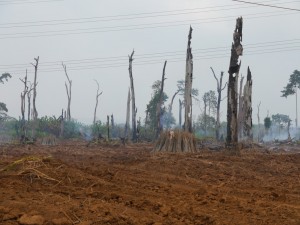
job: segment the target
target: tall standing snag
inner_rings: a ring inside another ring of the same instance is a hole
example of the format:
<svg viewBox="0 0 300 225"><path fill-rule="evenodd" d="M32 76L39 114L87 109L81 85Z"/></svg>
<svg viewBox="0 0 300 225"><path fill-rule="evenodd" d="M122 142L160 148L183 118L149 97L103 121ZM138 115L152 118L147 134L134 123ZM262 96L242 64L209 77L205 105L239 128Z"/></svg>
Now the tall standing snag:
<svg viewBox="0 0 300 225"><path fill-rule="evenodd" d="M248 66L247 75L247 79L246 83L244 87L244 92L243 101L244 99L243 106L243 115L244 119L243 128L243 138L247 140L253 140L252 125L252 76L250 70Z"/></svg>
<svg viewBox="0 0 300 225"><path fill-rule="evenodd" d="M133 81L132 68L132 63L133 61L134 49L129 57L128 55L129 59L129 69L128 67L129 72L130 82L131 91L132 101L132 140L135 142L137 139L136 120L136 113L135 98L134 85Z"/></svg>
<svg viewBox="0 0 300 225"><path fill-rule="evenodd" d="M128 90L127 104L126 117L125 129L124 134L124 139L127 139L128 137L129 124L130 114L130 100L131 102L130 87Z"/></svg>
<svg viewBox="0 0 300 225"><path fill-rule="evenodd" d="M244 114L244 98L242 88L243 88L243 84L244 76L241 76L240 83L239 97L238 104L238 137L241 138L243 137L243 130Z"/></svg>
<svg viewBox="0 0 300 225"><path fill-rule="evenodd" d="M68 75L67 72L66 64L65 66L62 62L62 66L64 70L64 71L69 83L69 85L67 85L66 81L65 83L66 91L68 99L67 112L67 121L70 121L71 119L71 113L70 109L71 101L71 92L72 84L72 80L70 80Z"/></svg>
<svg viewBox="0 0 300 225"><path fill-rule="evenodd" d="M186 64L185 83L184 103L185 105L185 117L184 130L188 132L192 133L192 90L193 70L193 58L191 46L192 32L192 28L190 25L190 28L188 38L187 52L186 59Z"/></svg>
<svg viewBox="0 0 300 225"><path fill-rule="evenodd" d="M102 93L103 92L99 93L99 84L97 80L95 80L95 81L97 85L96 101L96 103L94 111L94 116L93 123L95 126L96 122L96 115L98 104L98 99L99 97Z"/></svg>
<svg viewBox="0 0 300 225"><path fill-rule="evenodd" d="M20 78L21 81L24 85L24 89L22 93L21 94L21 112L22 116L21 125L21 139L22 143L24 141L26 136L25 121L25 106L26 106L25 102L25 98L28 91L27 80L27 69L26 71L26 75L24 79L24 80Z"/></svg>
<svg viewBox="0 0 300 225"><path fill-rule="evenodd" d="M235 145L238 141L238 126L237 119L238 107L237 100L238 94L237 90L238 84L238 76L240 68L241 63L238 63L239 57L243 52L243 48L241 43L242 39L242 33L243 21L242 17L238 17L236 21L236 25L235 30L233 36L233 41L232 45L231 52L230 64L228 73L229 73L228 89L227 106L227 137L226 141L228 146Z"/></svg>
<svg viewBox="0 0 300 225"><path fill-rule="evenodd" d="M27 115L28 119L26 120L30 121L31 109L31 96L33 88L33 84L29 82L30 84L29 90L27 92L27 99L28 109L28 113Z"/></svg>
<svg viewBox="0 0 300 225"><path fill-rule="evenodd" d="M225 84L223 88L222 85L224 72L222 71L219 80L216 76L214 71L212 67L210 67L214 76L215 80L216 78L217 86L218 97L217 100L217 107L216 124L216 139L219 140L220 138L220 127L221 129L220 120L220 106L222 99L222 91L226 88L227 82Z"/></svg>
<svg viewBox="0 0 300 225"><path fill-rule="evenodd" d="M163 69L161 84L159 95L159 101L157 105L156 112L157 121L156 134L156 138L158 137L162 129L161 118L162 114L161 112L161 108L163 101L163 94L164 86L165 74L165 70L167 62L168 61L165 61Z"/></svg>
<svg viewBox="0 0 300 225"><path fill-rule="evenodd" d="M34 140L36 138L35 135L36 130L35 130L37 127L37 123L38 113L36 107L36 99L37 93L36 89L37 85L37 75L39 60L39 56L36 58L34 58L35 62L35 64L31 63L34 67L35 71L33 87L33 118L34 122L32 123L34 123L32 131L32 136Z"/></svg>
<svg viewBox="0 0 300 225"><path fill-rule="evenodd" d="M179 101L179 128L182 129L182 110L184 106L183 102L180 98Z"/></svg>

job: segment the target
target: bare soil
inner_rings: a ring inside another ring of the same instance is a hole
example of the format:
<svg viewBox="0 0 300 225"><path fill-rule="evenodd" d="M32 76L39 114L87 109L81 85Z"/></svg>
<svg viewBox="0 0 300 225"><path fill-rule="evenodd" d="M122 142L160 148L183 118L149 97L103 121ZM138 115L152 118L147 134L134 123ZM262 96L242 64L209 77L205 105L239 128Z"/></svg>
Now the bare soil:
<svg viewBox="0 0 300 225"><path fill-rule="evenodd" d="M231 155L223 151L210 151L206 150L191 154L152 153L153 145L149 144L134 144L125 146L95 145L88 146L82 142L70 142L53 146L31 145L24 146L10 145L0 145L0 224L14 225L19 224L121 224L149 224L209 224L213 225L224 224L275 224L300 225L300 150L295 149L289 152L280 151L274 152L255 149L242 150L239 156Z"/></svg>

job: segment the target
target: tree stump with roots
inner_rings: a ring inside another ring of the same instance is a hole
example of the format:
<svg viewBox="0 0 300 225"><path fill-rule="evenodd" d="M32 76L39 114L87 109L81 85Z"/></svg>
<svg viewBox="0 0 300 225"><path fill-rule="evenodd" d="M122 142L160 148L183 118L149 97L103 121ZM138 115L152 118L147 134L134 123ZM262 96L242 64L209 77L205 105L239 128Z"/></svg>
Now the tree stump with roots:
<svg viewBox="0 0 300 225"><path fill-rule="evenodd" d="M195 136L191 133L183 131L175 130L176 131L172 130L170 131L166 131L161 133L158 139L155 144L154 149L155 152L179 152L186 153L197 152L196 144L196 140Z"/></svg>

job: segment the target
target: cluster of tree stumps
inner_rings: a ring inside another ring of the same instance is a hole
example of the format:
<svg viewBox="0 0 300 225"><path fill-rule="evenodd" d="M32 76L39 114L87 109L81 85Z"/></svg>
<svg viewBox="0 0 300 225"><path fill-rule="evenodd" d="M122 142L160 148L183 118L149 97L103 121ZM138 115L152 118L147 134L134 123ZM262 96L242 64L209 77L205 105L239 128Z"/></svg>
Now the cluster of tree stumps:
<svg viewBox="0 0 300 225"><path fill-rule="evenodd" d="M166 131L161 133L155 144L154 151L159 152L179 152L188 153L197 152L196 139L193 133L188 132L180 130L172 130L170 131Z"/></svg>

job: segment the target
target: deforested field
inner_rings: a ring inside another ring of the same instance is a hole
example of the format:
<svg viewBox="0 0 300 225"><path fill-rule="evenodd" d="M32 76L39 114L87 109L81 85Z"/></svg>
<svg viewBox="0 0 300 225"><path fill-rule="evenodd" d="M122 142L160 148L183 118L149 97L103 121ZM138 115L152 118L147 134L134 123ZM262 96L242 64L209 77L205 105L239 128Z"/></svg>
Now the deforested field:
<svg viewBox="0 0 300 225"><path fill-rule="evenodd" d="M112 224L116 225L121 224L209 224L213 225L222 224L281 224L293 225L300 224L300 150L286 151L267 151L260 149L242 149L239 156L229 154L224 151L214 151L202 150L194 154L153 153L153 144L147 143L132 144L126 145L94 144L88 145L83 142L74 141L61 143L54 146L38 145L0 145L0 224Z"/></svg>

